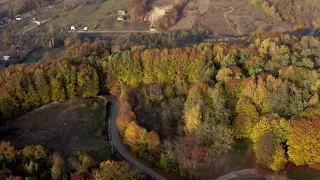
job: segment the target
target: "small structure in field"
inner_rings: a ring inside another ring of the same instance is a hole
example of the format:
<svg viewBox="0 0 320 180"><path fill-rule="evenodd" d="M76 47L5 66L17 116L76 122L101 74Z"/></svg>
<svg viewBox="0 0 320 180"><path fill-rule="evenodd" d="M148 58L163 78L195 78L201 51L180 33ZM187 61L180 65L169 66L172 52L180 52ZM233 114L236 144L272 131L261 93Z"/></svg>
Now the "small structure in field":
<svg viewBox="0 0 320 180"><path fill-rule="evenodd" d="M84 31L88 31L88 27L84 27L83 30Z"/></svg>
<svg viewBox="0 0 320 180"><path fill-rule="evenodd" d="M3 56L2 60L5 61L6 61L10 60L10 56Z"/></svg>
<svg viewBox="0 0 320 180"><path fill-rule="evenodd" d="M120 10L119 12L118 10L118 15L122 16L126 15L126 12L122 10Z"/></svg>
<svg viewBox="0 0 320 180"><path fill-rule="evenodd" d="M76 31L76 26L74 25L71 26L71 31Z"/></svg>
<svg viewBox="0 0 320 180"><path fill-rule="evenodd" d="M120 21L124 22L125 20L124 16L119 16L118 15L117 20Z"/></svg>

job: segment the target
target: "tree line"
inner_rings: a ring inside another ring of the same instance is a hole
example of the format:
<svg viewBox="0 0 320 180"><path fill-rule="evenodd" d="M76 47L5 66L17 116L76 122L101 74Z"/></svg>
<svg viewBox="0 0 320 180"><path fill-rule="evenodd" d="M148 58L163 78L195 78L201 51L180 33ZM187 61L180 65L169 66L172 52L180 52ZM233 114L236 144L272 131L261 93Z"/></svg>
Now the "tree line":
<svg viewBox="0 0 320 180"><path fill-rule="evenodd" d="M125 143L129 145L134 153L143 158L155 162L167 171L176 173L183 176L198 176L204 166L208 166L221 155L229 151L236 139L248 139L252 141L257 162L265 167L278 171L286 167L287 161L298 165L319 163L320 135L318 131L319 91L320 43L318 37L298 37L287 35L268 33L252 36L248 45L203 44L177 48L149 48L136 46L124 51L109 51L100 43L70 44L63 57L59 60L46 62L41 64L12 66L0 75L1 96L0 100L2 121L52 101L60 101L77 96L86 97L96 96L99 92L109 92L118 95L120 104L118 127ZM139 107L151 108L154 104L161 117L159 129L147 129L141 125L141 117L137 117ZM177 109L177 113L168 111L166 104ZM126 90L127 85L139 94L134 95ZM170 135L163 129L168 129L175 134ZM177 123L167 122L166 117ZM178 128L170 129L170 123ZM157 88L158 84L166 87ZM164 85L175 87L170 89Z"/></svg>
<svg viewBox="0 0 320 180"><path fill-rule="evenodd" d="M90 156L83 152L76 151L68 158L73 160L71 161L66 161L59 152L51 153L41 145L35 145L25 146L22 150L16 149L10 142L2 141L0 143L0 179L13 179L17 180L30 179L39 179L44 180L48 179L59 180L63 179L80 180L87 180L91 179L100 180L125 179L145 179L144 175L138 170L133 168L125 161L115 161L109 160L98 163Z"/></svg>
<svg viewBox="0 0 320 180"><path fill-rule="evenodd" d="M62 101L80 96L81 97L91 97L97 95L99 92L99 77L97 72L93 67L84 64L78 65L73 65L65 61L61 61L57 60L41 64L29 65L24 64L8 67L5 72L1 73L0 78L1 85L0 88L2 92L0 96L0 116L2 120L13 118L21 114L51 102Z"/></svg>
<svg viewBox="0 0 320 180"><path fill-rule="evenodd" d="M289 22L295 24L296 29L297 28L307 28L314 25L319 26L319 20L320 22L319 14L319 10L320 4L318 1L314 0L309 0L305 1L299 0L295 1L291 0L249 0L249 4L250 3L259 8L261 8L264 12L278 21L284 21Z"/></svg>

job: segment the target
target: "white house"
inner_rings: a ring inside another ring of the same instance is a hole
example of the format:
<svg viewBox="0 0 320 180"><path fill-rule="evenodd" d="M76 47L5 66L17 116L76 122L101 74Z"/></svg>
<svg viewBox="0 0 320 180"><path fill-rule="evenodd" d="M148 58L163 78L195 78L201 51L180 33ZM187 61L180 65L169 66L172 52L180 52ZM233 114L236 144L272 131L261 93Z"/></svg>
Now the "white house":
<svg viewBox="0 0 320 180"><path fill-rule="evenodd" d="M125 15L126 13L127 12L120 10L122 11L118 11L118 15Z"/></svg>
<svg viewBox="0 0 320 180"><path fill-rule="evenodd" d="M83 30L84 31L88 31L88 27L84 27Z"/></svg>
<svg viewBox="0 0 320 180"><path fill-rule="evenodd" d="M118 16L117 19L119 21L125 21L124 17L122 16Z"/></svg>
<svg viewBox="0 0 320 180"><path fill-rule="evenodd" d="M10 56L3 56L2 60L4 61L8 61L10 58Z"/></svg>
<svg viewBox="0 0 320 180"><path fill-rule="evenodd" d="M71 27L71 31L76 31L76 29L75 25L72 25Z"/></svg>

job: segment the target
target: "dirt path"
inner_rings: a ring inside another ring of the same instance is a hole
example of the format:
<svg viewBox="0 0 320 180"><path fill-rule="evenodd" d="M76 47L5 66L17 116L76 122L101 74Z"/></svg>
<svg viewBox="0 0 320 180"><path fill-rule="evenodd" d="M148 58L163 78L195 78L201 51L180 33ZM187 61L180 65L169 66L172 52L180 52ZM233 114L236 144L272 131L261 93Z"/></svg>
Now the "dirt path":
<svg viewBox="0 0 320 180"><path fill-rule="evenodd" d="M149 175L153 178L159 180L165 180L166 178L156 172L152 169L147 166L138 160L138 159L131 155L131 154L122 143L118 130L116 123L117 118L118 114L118 109L119 109L117 100L116 98L112 96L108 96L108 101L112 104L111 117L111 142L112 144L125 159L135 166Z"/></svg>
<svg viewBox="0 0 320 180"><path fill-rule="evenodd" d="M260 180L262 177L253 169L242 169L244 170L235 171L222 176L216 179L219 180Z"/></svg>
<svg viewBox="0 0 320 180"><path fill-rule="evenodd" d="M154 31L150 30L144 31L135 30L127 31L113 31L102 30L98 31L69 31L70 33L74 32L80 34L102 34L113 33L118 34L122 33L120 34L133 33L148 33L152 34L155 33L159 33L158 31Z"/></svg>
<svg viewBox="0 0 320 180"><path fill-rule="evenodd" d="M239 32L235 30L234 30L229 21L227 18L228 16L228 14L232 13L234 10L235 9L231 6L218 3L213 3L211 4L222 6L227 7L231 9L230 11L226 12L223 14L224 18L227 23L229 27L234 33L239 34Z"/></svg>

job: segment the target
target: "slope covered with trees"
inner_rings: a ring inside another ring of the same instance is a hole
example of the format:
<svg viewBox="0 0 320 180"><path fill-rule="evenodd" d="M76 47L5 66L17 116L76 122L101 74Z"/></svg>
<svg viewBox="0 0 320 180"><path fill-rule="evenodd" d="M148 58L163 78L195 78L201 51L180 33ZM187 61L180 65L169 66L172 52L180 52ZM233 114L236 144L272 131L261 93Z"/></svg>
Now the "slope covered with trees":
<svg viewBox="0 0 320 180"><path fill-rule="evenodd" d="M77 96L90 97L107 91L119 97L120 109L118 120L118 127L125 142L136 155L157 166L181 176L198 177L210 175L218 157L230 150L237 139L247 139L252 142L256 160L261 166L277 171L285 169L288 162L300 165L320 163L319 151L320 147L319 117L319 94L320 40L315 37L299 37L277 34L258 34L248 38L248 45L203 44L178 48L165 49L131 46L128 50L111 52L98 42L91 44L70 44L65 54L61 59L40 64L12 66L0 75L0 113L2 121L52 101L59 101ZM148 119L153 120L152 125L147 125Z"/></svg>
<svg viewBox="0 0 320 180"><path fill-rule="evenodd" d="M38 145L25 146L22 150L17 150L10 142L0 141L0 175L1 179L13 179L17 180L28 179L48 179L59 180L63 179L80 180L87 180L91 179L100 180L123 179L144 179L144 176L138 170L131 168L127 162L123 161L113 161L107 160L99 164L91 157L85 153L81 152L74 152L67 162L58 152L52 154L42 146Z"/></svg>
<svg viewBox="0 0 320 180"><path fill-rule="evenodd" d="M295 24L297 28L301 28L308 27L315 25L319 26L320 22L320 18L319 17L320 13L319 8L320 10L320 2L316 0L249 0L249 2L259 8L260 8L267 14L279 21L284 21L289 22Z"/></svg>

